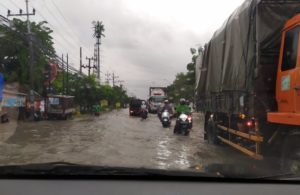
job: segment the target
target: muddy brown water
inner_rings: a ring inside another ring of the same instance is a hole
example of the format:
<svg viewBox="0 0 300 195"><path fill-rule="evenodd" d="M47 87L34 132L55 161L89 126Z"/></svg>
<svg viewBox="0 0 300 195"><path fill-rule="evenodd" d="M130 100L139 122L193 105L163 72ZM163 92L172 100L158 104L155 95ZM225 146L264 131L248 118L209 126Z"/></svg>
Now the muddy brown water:
<svg viewBox="0 0 300 195"><path fill-rule="evenodd" d="M39 163L62 161L90 165L99 165L125 167L139 167L159 169L180 170L189 170L204 171L208 166L221 165L229 165L236 168L242 169L246 174L255 172L260 173L263 168L254 160L228 147L222 147L210 145L203 139L203 123L201 114L194 114L194 126L189 136L177 136L173 134L174 120L170 128L163 128L156 115L150 115L146 120L141 121L138 117L128 117L128 110L124 109L104 114L99 117L87 115L79 117L66 121L55 121L23 122L6 124L5 128L6 138L4 136L0 141L0 165Z"/></svg>

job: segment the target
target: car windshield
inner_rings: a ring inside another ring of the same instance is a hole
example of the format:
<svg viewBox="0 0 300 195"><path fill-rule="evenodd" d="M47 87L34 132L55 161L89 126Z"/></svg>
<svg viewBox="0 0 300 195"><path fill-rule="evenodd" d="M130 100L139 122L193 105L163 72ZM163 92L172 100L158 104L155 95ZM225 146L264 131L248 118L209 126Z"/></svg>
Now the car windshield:
<svg viewBox="0 0 300 195"><path fill-rule="evenodd" d="M243 178L254 178L300 173L300 78L299 48L300 0L279 1L261 0L233 0L229 1L211 0L164 1L154 0L79 0L75 2L71 0L0 0L0 166L60 162L110 167L141 168L160 170L215 174L219 176ZM168 115L161 114L166 99Z"/></svg>

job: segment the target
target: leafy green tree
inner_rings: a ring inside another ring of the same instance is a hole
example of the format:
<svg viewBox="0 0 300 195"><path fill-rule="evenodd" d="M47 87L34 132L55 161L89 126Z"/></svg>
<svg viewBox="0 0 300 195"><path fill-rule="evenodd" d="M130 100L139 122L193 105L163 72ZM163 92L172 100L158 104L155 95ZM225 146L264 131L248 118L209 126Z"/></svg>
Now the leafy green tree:
<svg viewBox="0 0 300 195"><path fill-rule="evenodd" d="M28 60L29 52L28 46L27 27L27 23L18 19L13 19L11 22L11 27L0 26L0 34L2 35L0 38L0 45L3 47L0 47L0 64L2 65L5 78L6 82L18 82L25 88L23 89L28 89L30 75L29 74L29 64ZM30 22L32 34L33 51L34 65L34 76L35 80L34 85L34 89L40 93L42 92L43 86L43 72L49 61L55 54L55 51L53 45L53 39L51 36L52 30L46 26L47 22L43 21L38 23L34 22Z"/></svg>
<svg viewBox="0 0 300 195"><path fill-rule="evenodd" d="M172 98L176 102L178 102L180 98L184 98L193 101L194 95L195 78L195 74L196 60L200 52L200 47L197 52L197 50L193 48L190 49L192 56L191 62L186 65L187 72L185 73L180 73L176 75L175 79L172 84L167 87L167 92L168 96Z"/></svg>
<svg viewBox="0 0 300 195"><path fill-rule="evenodd" d="M100 85L96 80L95 75L87 76L75 74L70 74L68 84L70 93L68 95L74 96L75 104L86 109L89 112L93 105L99 104L101 100L108 100L110 108L114 108L115 103L119 102L122 104L128 103L128 97L126 91L119 87L118 86L112 87L108 85ZM56 93L63 94L65 90L63 88L63 73L60 73L56 80L51 84L55 89ZM66 72L64 76L66 79Z"/></svg>
<svg viewBox="0 0 300 195"><path fill-rule="evenodd" d="M95 21L91 23L93 23L94 32L93 37L97 38L98 39L102 39L100 38L105 37L104 32L105 31L104 24L103 24L101 20L101 22L99 21Z"/></svg>

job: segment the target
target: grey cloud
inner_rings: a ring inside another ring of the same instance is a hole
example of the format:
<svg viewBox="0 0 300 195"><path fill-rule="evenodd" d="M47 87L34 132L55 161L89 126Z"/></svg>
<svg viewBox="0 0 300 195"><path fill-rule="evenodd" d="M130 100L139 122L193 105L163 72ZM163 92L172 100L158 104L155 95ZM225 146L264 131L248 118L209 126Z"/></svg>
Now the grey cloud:
<svg viewBox="0 0 300 195"><path fill-rule="evenodd" d="M92 37L92 27L91 22L94 20L102 20L105 26L105 37L103 38L101 47L104 52L104 61L103 66L110 69L115 70L122 80L125 80L125 84L129 91L136 93L139 96L146 97L148 90L147 88L154 82L166 85L163 79L171 81L175 78L176 73L185 71L185 66L192 59L188 49L203 40L204 43L204 38L172 24L167 24L160 21L155 21L145 17L138 16L125 9L120 0L106 0L98 1L94 0L84 1L75 1L68 0L61 2L62 9L66 11L66 15L72 23L75 29L79 32L80 38L85 44L85 47L91 48L90 54L92 54L94 41Z"/></svg>

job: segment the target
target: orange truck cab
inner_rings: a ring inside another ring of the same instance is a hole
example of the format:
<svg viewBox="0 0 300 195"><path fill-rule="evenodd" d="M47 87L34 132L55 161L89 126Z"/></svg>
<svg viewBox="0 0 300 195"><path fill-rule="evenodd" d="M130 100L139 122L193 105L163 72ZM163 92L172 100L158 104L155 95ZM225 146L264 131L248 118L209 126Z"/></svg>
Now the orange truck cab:
<svg viewBox="0 0 300 195"><path fill-rule="evenodd" d="M300 13L286 22L282 34L280 53L278 64L277 76L276 87L276 99L278 107L278 112L269 112L267 116L269 122L281 124L291 125L295 125L300 126L300 37Z"/></svg>

